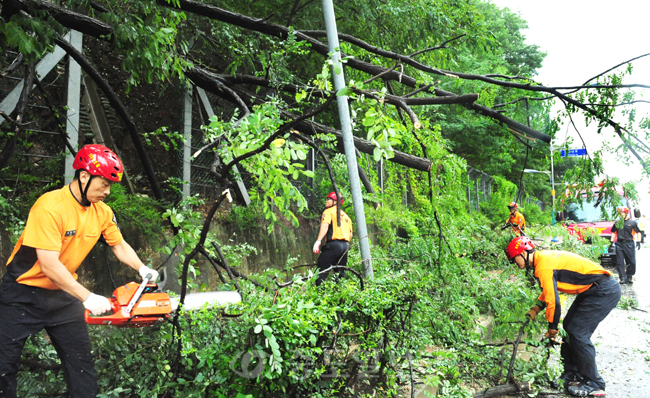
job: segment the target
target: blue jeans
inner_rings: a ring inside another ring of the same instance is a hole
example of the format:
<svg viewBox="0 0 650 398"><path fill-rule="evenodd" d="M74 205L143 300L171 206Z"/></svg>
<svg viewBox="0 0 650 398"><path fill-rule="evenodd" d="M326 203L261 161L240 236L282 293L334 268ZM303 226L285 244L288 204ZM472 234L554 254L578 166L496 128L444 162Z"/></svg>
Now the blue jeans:
<svg viewBox="0 0 650 398"><path fill-rule="evenodd" d="M561 355L565 373L573 373L582 375L586 380L590 380L597 384L601 389L605 390L605 381L600 377L595 360L596 350L590 339L593 333L601 321L605 319L614 307L615 308L621 297L620 285L614 278L610 277L599 285L595 285L583 293L578 294L568 311L563 322L564 328L568 335L568 339L561 346Z"/></svg>

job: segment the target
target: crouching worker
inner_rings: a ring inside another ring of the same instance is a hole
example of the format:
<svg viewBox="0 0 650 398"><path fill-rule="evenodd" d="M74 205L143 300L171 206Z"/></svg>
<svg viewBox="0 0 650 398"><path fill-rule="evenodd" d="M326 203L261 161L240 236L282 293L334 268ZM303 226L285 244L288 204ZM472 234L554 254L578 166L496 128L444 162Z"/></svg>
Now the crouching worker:
<svg viewBox="0 0 650 398"><path fill-rule="evenodd" d="M317 239L313 247L313 254L321 253L317 261L319 271L323 271L337 265L346 266L347 264L349 248L349 243L352 237L352 222L348 215L342 210L340 210L340 220L338 217L337 195L334 191L327 196L325 208L326 208L322 214L320 227ZM328 273L319 274L316 283L319 287L327 277ZM337 276L342 276L344 272L338 269ZM345 202L339 193L340 205ZM321 241L326 238L326 242L321 248Z"/></svg>
<svg viewBox="0 0 650 398"><path fill-rule="evenodd" d="M590 396L605 397L605 382L599 375L595 360L596 351L590 339L598 325L611 311L617 304L621 296L621 289L619 284L610 272L589 260L573 253L561 251L536 251L533 242L527 237L516 237L507 245L506 254L509 260L520 268L532 271L542 287L542 294L538 297L539 302L525 315L532 319L545 308L548 327L545 337L551 343L555 343L561 314L559 292L577 295L564 319L563 326L569 337L561 346L561 356L564 369L560 378L553 383L557 386L562 381L566 390L572 395L581 397Z"/></svg>
<svg viewBox="0 0 650 398"><path fill-rule="evenodd" d="M45 329L61 361L69 395L73 398L95 398L98 391L87 326L84 319L84 307L96 316L108 311L112 306L107 298L93 293L78 283L76 271L98 240L102 237L120 261L138 271L143 278L149 274L156 280L159 273L144 265L129 244L125 242L117 226L113 212L102 200L108 195L112 184L120 181L123 173L122 163L112 151L102 145L87 145L80 149L74 161L75 177L69 185L42 195L31 208L25 227L7 263L7 270L0 286L0 398L13 398L17 397L17 373L23 347L28 337Z"/></svg>

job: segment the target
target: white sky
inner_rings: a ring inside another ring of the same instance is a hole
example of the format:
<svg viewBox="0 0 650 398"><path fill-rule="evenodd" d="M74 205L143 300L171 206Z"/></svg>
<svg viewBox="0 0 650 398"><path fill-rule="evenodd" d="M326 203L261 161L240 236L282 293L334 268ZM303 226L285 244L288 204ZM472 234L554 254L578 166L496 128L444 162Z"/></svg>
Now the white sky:
<svg viewBox="0 0 650 398"><path fill-rule="evenodd" d="M496 6L510 8L528 22L529 29L524 31L527 44L536 44L547 54L536 80L547 86L569 86L578 85L620 63L643 54L650 53L650 45L647 21L650 8L650 1L646 0L591 1L580 0L491 0ZM641 174L641 166L624 166L611 155L606 161L606 173L619 177L623 182L640 180ZM578 126L589 151L600 149L602 139L612 139L617 146L621 142L615 135L613 129L606 131L601 139L593 127ZM633 63L634 70L633 75L626 78L624 83L650 84L650 56ZM637 189L641 195L640 206L644 212L650 213L650 185L647 180L637 185ZM637 120L642 115L650 114L650 104L637 104ZM566 124L557 137L565 137ZM576 134L572 133L576 145L579 141ZM650 93L650 89L645 91L646 100Z"/></svg>

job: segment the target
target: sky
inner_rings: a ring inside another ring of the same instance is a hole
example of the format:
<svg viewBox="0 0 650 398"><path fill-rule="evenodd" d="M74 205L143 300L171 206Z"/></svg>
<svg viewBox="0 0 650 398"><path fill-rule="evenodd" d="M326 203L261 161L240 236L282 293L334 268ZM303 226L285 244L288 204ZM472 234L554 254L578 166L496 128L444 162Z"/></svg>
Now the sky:
<svg viewBox="0 0 650 398"><path fill-rule="evenodd" d="M650 10L650 0L619 0L615 2L575 0L492 0L493 4L503 8L507 7L527 21L529 29L523 31L527 44L536 44L547 54L536 80L546 86L570 86L579 85L620 63L650 52L650 43L648 39L647 17ZM621 182L638 181L642 175L640 165L625 166L614 155L610 155L605 161L605 173L621 178ZM611 128L600 137L592 127L583 126L578 127L590 152L601 148L603 138L612 139L617 146L620 142ZM633 63L633 74L625 79L624 83L650 84L650 56ZM650 213L650 183L647 179L637 184L640 200L639 207L645 212ZM567 133L574 137L574 142L581 142L572 129L566 129L566 123L557 136L559 140L553 144L559 146ZM637 104L637 115L650 114L650 104ZM650 90L645 90L645 98L650 94Z"/></svg>

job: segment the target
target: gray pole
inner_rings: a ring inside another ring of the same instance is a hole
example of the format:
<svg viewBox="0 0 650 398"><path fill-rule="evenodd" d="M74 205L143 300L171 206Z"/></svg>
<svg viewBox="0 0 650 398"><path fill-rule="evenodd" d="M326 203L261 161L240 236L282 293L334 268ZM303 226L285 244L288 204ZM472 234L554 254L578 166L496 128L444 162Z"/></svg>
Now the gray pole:
<svg viewBox="0 0 650 398"><path fill-rule="evenodd" d="M550 153L551 165L550 169L551 173L550 172L551 185L552 191L551 189L552 199L552 225L556 225L555 197L556 193L555 191L554 174L553 153L555 148L553 146L552 141L551 139L550 148Z"/></svg>
<svg viewBox="0 0 650 398"><path fill-rule="evenodd" d="M357 162L351 126L347 96L337 96L338 108L344 147L347 160L347 164L357 228L361 257L363 262L364 276L369 279L373 279L373 270L371 260L363 201L357 166ZM337 28L332 0L322 0L327 35L332 63L332 73L336 92L346 87L340 55Z"/></svg>
<svg viewBox="0 0 650 398"><path fill-rule="evenodd" d="M191 181L192 133L192 127L193 87L188 84L183 90L183 104L182 119L184 142L182 153L182 171L184 184L182 188L183 198L188 198L191 194Z"/></svg>
<svg viewBox="0 0 650 398"><path fill-rule="evenodd" d="M69 60L68 71L67 101L66 120L66 133L74 149L78 151L78 146L79 138L78 138L80 114L81 78L81 67L71 56ZM67 153L65 158L64 179L65 184L69 184L74 177L75 171L72 167L75 158L72 153ZM82 50L83 34L72 29L70 39L70 44L81 53ZM115 150L115 148L110 149Z"/></svg>

